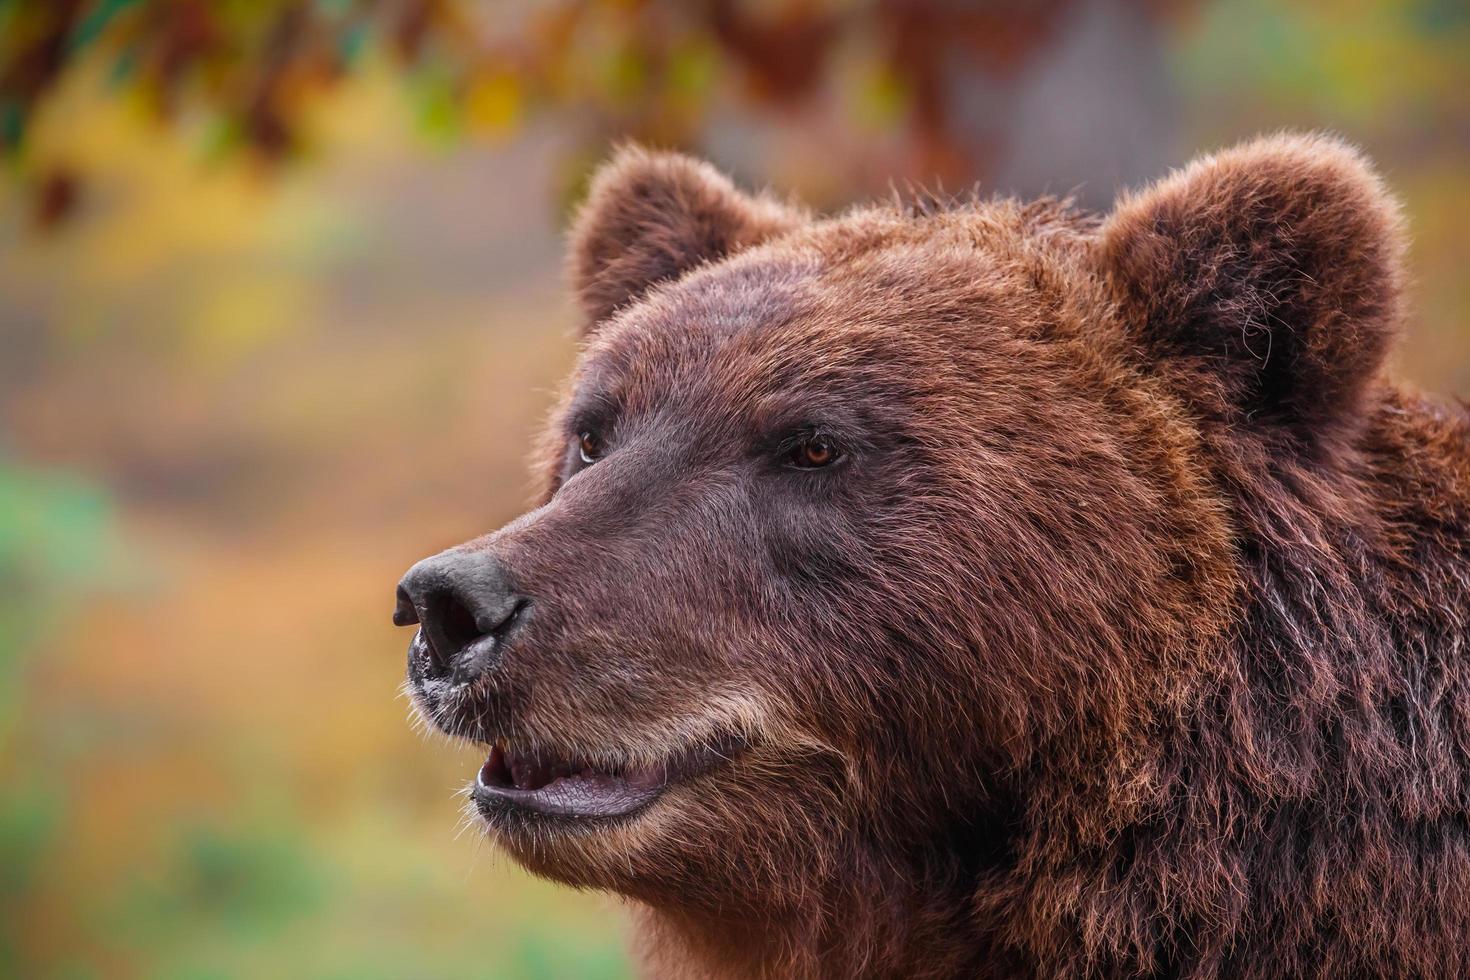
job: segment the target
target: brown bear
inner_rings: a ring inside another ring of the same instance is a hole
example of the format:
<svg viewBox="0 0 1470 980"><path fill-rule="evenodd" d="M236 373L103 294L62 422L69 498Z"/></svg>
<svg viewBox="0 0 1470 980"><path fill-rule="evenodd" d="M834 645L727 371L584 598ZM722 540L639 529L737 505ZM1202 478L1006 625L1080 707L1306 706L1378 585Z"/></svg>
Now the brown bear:
<svg viewBox="0 0 1470 980"><path fill-rule="evenodd" d="M571 269L587 324L580 363L541 448L545 491L536 508L499 531L418 563L400 584L395 622L420 626L409 650L409 688L433 726L488 747L471 799L496 842L535 874L633 899L649 971L669 977L1462 977L1470 975L1470 414L1391 384L1382 369L1401 319L1403 234L1397 206L1361 155L1329 137L1279 135L1202 158L1095 218L1053 201L980 200L881 204L826 218L736 188L705 163L627 148L598 174L571 235Z"/></svg>

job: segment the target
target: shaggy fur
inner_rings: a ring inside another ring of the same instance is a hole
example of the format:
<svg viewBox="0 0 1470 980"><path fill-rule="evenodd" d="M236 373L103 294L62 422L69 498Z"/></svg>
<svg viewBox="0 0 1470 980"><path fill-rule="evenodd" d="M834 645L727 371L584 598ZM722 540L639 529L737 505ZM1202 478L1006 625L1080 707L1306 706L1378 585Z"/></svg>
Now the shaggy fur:
<svg viewBox="0 0 1470 980"><path fill-rule="evenodd" d="M976 201L928 214L874 206L823 220L740 192L702 163L627 149L603 169L573 231L571 269L588 323L581 365L543 445L547 493L537 510L466 548L493 550L537 612L497 666L465 689L416 685L419 706L443 730L481 740L503 735L608 761L657 762L679 748L734 736L745 747L724 766L669 790L644 813L605 826L554 827L503 820L489 830L518 861L539 874L635 899L649 970L670 977L1464 977L1470 968L1470 417L1390 384L1380 370L1398 326L1403 241L1396 207L1361 156L1330 139L1278 135L1199 160L1094 220L1053 202ZM840 463L813 471L778 465L792 433L814 429L842 447ZM591 466L578 460L578 434L593 430L605 449Z"/></svg>

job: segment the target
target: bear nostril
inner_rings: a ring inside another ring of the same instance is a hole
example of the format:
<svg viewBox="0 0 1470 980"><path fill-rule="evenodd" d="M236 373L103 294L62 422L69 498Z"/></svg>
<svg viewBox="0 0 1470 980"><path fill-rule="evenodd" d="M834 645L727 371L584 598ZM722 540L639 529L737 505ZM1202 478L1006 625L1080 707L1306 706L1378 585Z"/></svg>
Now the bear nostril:
<svg viewBox="0 0 1470 980"><path fill-rule="evenodd" d="M395 610L392 615L392 621L395 626L407 626L419 623L417 612L412 601L404 587L400 585L397 589Z"/></svg>
<svg viewBox="0 0 1470 980"><path fill-rule="evenodd" d="M410 646L410 671L427 678L447 679L456 684L484 673L496 664L511 630L525 618L531 601L515 593L508 585L506 572L493 554L482 550L454 549L418 562L401 580L393 620L400 626L419 624L419 630Z"/></svg>
<svg viewBox="0 0 1470 980"><path fill-rule="evenodd" d="M478 677L491 668L501 653L508 633L523 617L529 605L529 600L520 599L511 604L508 612L483 612L475 617L478 634L472 642L460 650L454 661L450 679L451 683L456 685Z"/></svg>
<svg viewBox="0 0 1470 980"><path fill-rule="evenodd" d="M460 653L484 635L477 624L475 615L454 593L440 593L430 599L424 620L425 637L439 662L446 665L453 663Z"/></svg>

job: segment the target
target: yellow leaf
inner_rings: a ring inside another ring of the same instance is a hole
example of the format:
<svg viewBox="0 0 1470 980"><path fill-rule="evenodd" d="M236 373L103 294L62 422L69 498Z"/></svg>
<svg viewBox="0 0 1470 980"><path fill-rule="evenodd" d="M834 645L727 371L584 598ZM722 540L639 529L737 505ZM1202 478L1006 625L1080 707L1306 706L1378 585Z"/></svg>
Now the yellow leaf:
<svg viewBox="0 0 1470 980"><path fill-rule="evenodd" d="M466 116L473 127L498 132L507 132L513 130L519 122L522 110L522 92L520 80L512 74L505 71L482 77L474 82L467 95L465 106Z"/></svg>

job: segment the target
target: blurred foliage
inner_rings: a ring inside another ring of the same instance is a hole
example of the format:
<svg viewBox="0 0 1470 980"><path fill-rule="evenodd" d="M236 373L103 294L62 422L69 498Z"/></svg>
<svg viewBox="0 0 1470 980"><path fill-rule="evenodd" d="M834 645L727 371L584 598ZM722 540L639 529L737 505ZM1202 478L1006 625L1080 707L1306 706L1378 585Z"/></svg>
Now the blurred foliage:
<svg viewBox="0 0 1470 980"><path fill-rule="evenodd" d="M107 564L117 561L110 548L111 509L105 494L74 479L17 467L0 455L0 749L4 748L19 706L15 698L24 688L25 661L22 655L62 615L70 598L95 586L108 578Z"/></svg>
<svg viewBox="0 0 1470 980"><path fill-rule="evenodd" d="M958 133L946 62L958 54L969 67L1003 78L1020 73L1053 37L1074 0L803 0L793 3L754 3L737 0L545 0L521 4L484 4L450 0L0 0L0 145L14 158L21 153L30 121L75 64L94 57L107 63L106 80L115 97L133 100L157 122L190 131L207 154L243 153L269 165L308 151L310 107L376 55L387 56L400 74L421 133L433 141L452 141L467 133L510 136L535 117L553 110L583 130L583 145L600 153L609 138L631 136L661 145L690 146L721 96L731 96L768 113L785 114L825 89L843 53L858 52L853 65L842 67L855 96L853 112L871 121L902 120L921 173L972 180L980 161ZM35 214L42 225L56 223L74 207L82 176L68 167L33 174ZM1190 7L1184 0L1124 0L1151 18Z"/></svg>
<svg viewBox="0 0 1470 980"><path fill-rule="evenodd" d="M20 699L27 689L37 639L60 622L75 597L101 584L109 576L106 567L117 559L111 552L111 508L104 494L73 479L19 467L0 455L0 786L0 914L0 976L21 976L24 906L36 889L49 852L58 844L65 795L42 760L15 753L15 732L22 724L27 706Z"/></svg>
<svg viewBox="0 0 1470 980"><path fill-rule="evenodd" d="M0 0L0 150L29 189L35 222L48 227L70 215L87 189L80 163L26 157L27 135L49 98L82 66L93 66L107 92L186 140L207 160L240 155L268 168L313 152L315 119L328 96L379 59L393 66L421 137L445 145L469 136L505 140L553 113L560 128L579 134L570 169L578 173L615 138L632 137L665 146L697 146L712 119L732 105L781 120L836 94L850 125L903 134L903 152L887 169L959 186L984 175L1001 148L974 118L960 89L973 77L993 79L1002 89L1045 57L1085 0L692 0L542 0L513 4L425 0ZM1358 0L1352 4L1111 0L1144 21L1206 37L1228 34L1247 43L1197 46L1189 63L1197 83L1226 97L1242 87L1266 91L1278 105L1318 110L1336 124L1462 127L1470 9L1462 0ZM1229 114L1240 108L1227 97L1215 109Z"/></svg>
<svg viewBox="0 0 1470 980"><path fill-rule="evenodd" d="M531 496L523 458L573 357L572 313L559 280L561 208L590 160L625 135L703 149L737 171L835 207L906 177L960 187L988 174L1006 138L1075 125L1077 88L1039 86L1010 130L981 126L1044 73L1085 13L1118 13L1088 37L1124 62L1161 50L1160 108L1173 140L1142 162L1152 174L1196 151L1281 125L1334 127L1366 146L1404 199L1414 236L1414 319L1400 369L1441 392L1470 393L1470 84L1470 9L1460 0L1354 0L1350 3L864 0L470 3L453 0L0 0L0 847L0 977L614 978L628 975L618 903L532 880L457 826L458 790L480 764L475 749L425 743L410 730L398 689L405 640L387 623L393 581L415 559L510 519ZM1107 90L1115 79L1086 75L1078 85Z"/></svg>
<svg viewBox="0 0 1470 980"><path fill-rule="evenodd" d="M1250 104L1240 102L1240 95L1268 98L1276 111L1288 119L1325 119L1343 130L1376 132L1387 129L1427 141L1444 134L1463 146L1470 113L1465 87L1470 84L1470 5L1461 0L1412 0L1405 2L1307 3L1282 4L1261 0L1204 5L1188 46L1182 49L1190 81L1220 109L1233 102L1235 112L1251 112ZM1249 32L1240 31L1241 22L1250 24Z"/></svg>

